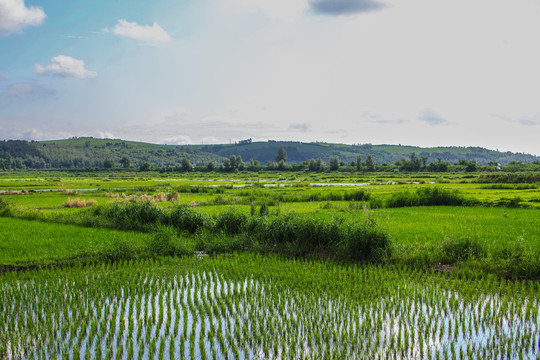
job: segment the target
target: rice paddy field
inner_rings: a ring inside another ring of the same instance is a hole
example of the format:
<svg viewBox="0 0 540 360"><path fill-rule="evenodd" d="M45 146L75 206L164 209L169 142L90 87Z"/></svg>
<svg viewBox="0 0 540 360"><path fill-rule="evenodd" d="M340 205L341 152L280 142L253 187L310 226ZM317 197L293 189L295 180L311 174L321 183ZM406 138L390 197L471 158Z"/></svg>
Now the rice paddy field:
<svg viewBox="0 0 540 360"><path fill-rule="evenodd" d="M15 176L11 174L0 175L0 359L468 359L531 359L540 358L540 184L489 184L478 182L476 176L450 175L444 178L421 176L326 174L280 174L273 178L264 174L233 174L215 178L206 174L140 176L136 174L90 174L40 173Z"/></svg>

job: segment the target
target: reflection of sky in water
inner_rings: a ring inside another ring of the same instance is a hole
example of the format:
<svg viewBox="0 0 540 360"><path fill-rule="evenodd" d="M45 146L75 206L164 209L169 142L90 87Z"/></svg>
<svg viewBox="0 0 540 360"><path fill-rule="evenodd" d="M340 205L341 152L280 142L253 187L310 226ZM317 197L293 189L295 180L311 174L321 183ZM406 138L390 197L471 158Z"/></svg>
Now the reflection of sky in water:
<svg viewBox="0 0 540 360"><path fill-rule="evenodd" d="M131 357L147 359L172 354L178 358L238 358L242 359L267 358L324 358L329 354L338 358L392 357L401 358L445 358L473 353L475 358L494 358L502 351L505 358L519 358L518 345L524 358L535 358L539 343L538 304L530 304L529 316L526 317L527 299L509 304L504 297L475 291L473 295L447 289L433 280L429 285L410 280L396 279L395 287L386 294L362 302L343 297L319 296L309 292L301 292L267 281L257 281L248 278L240 282L227 279L215 272L189 272L159 277L142 273L124 283L118 282L113 294L107 284L114 275L98 273L86 278L85 282L102 282L106 292L87 294L83 282L64 278L43 283L31 281L0 284L5 295L19 292L23 303L5 302L4 315L19 314L9 331L22 334L25 344L35 343L27 354L12 354L19 348L8 341L7 359L52 358L60 354L74 356L76 351L98 358L109 355L123 360ZM53 332L42 332L42 338L27 339L24 335L27 321L39 324L52 323ZM86 325L80 320L86 317Z"/></svg>

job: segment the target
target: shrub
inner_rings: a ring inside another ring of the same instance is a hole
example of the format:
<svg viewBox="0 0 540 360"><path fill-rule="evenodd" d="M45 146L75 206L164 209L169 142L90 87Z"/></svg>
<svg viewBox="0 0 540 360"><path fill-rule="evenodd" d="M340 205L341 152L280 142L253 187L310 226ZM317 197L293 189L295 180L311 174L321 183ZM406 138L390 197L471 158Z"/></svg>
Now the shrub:
<svg viewBox="0 0 540 360"><path fill-rule="evenodd" d="M346 192L344 196L344 200L349 201L367 201L370 199L371 195L369 192L363 189L359 189L351 192Z"/></svg>
<svg viewBox="0 0 540 360"><path fill-rule="evenodd" d="M197 235L197 244L196 246L197 250L205 251L209 253L220 253L238 251L247 249L250 245L250 238L244 234L231 236L223 233L215 233L204 231Z"/></svg>
<svg viewBox="0 0 540 360"><path fill-rule="evenodd" d="M399 207L422 206L455 206L470 205L476 202L466 199L463 195L456 191L435 187L430 187L428 188L421 188L413 192L408 191L393 194L386 200L386 207Z"/></svg>
<svg viewBox="0 0 540 360"><path fill-rule="evenodd" d="M102 212L103 216L110 221L114 227L131 230L135 230L140 229L149 224L155 224L162 218L164 214L162 209L157 207L148 200L137 201L135 200L125 204L114 203L102 209L96 211L96 214Z"/></svg>
<svg viewBox="0 0 540 360"><path fill-rule="evenodd" d="M217 217L215 225L215 230L223 232L229 234L239 234L244 231L245 226L248 222L248 216L245 214L234 208L222 213Z"/></svg>
<svg viewBox="0 0 540 360"><path fill-rule="evenodd" d="M205 227L209 221L208 222L208 217L204 214L199 213L194 210L186 205L179 205L174 207L174 208L171 212L164 216L163 223L173 226L180 230L185 230L191 233L194 233L201 228Z"/></svg>
<svg viewBox="0 0 540 360"><path fill-rule="evenodd" d="M154 234L147 246L147 250L150 254L158 256L174 256L177 252L172 240L175 238L174 230L168 227L162 226L158 226L156 229Z"/></svg>
<svg viewBox="0 0 540 360"><path fill-rule="evenodd" d="M271 219L264 232L258 234L266 245L284 245L298 256L319 251L327 251L334 252L340 248L344 251L344 256L353 260L380 259L384 253L389 252L389 239L386 233L384 232L372 222L352 223L345 223L339 216L330 220L305 215L289 214Z"/></svg>
<svg viewBox="0 0 540 360"><path fill-rule="evenodd" d="M355 260L379 260L390 250L390 241L389 236L372 221L367 221L362 223L358 223L351 226L346 234L345 241L345 246L349 258Z"/></svg>

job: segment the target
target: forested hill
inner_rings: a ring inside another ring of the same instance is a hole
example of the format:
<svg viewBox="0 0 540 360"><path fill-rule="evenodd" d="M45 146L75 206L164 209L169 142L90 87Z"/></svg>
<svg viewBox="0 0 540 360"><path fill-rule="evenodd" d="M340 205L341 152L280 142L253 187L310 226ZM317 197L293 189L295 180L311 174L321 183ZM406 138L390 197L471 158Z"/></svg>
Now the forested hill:
<svg viewBox="0 0 540 360"><path fill-rule="evenodd" d="M5 159L8 153L13 163L22 163L23 167L40 169L49 168L75 168L104 167L105 161L112 161L113 166L121 166L122 159L127 159L130 166L139 166L146 162L155 167L179 166L183 158L187 158L196 163L213 161L219 163L224 159L220 156L207 153L189 146L162 145L113 139L75 138L65 140L43 141L39 142L35 141L30 142L19 140L0 141L0 160Z"/></svg>
<svg viewBox="0 0 540 360"><path fill-rule="evenodd" d="M512 161L520 161L527 163L540 160L539 156L521 153L500 152L478 147L447 147L425 148L412 146L390 145L380 145L362 144L356 145L321 143L285 142L272 141L264 142L252 142L248 139L236 144L216 145L192 145L193 148L206 152L226 157L233 155L240 155L244 161L257 160L264 164L269 161L275 161L275 156L282 145L286 151L289 163L299 163L311 159L321 158L327 164L332 156L346 163L356 160L359 155L364 159L369 155L379 164L385 163L393 164L398 160L409 157L413 152L420 157L427 157L427 163L433 162L439 159L453 163L462 160L474 160L481 164L487 164L491 161L506 164Z"/></svg>
<svg viewBox="0 0 540 360"><path fill-rule="evenodd" d="M16 140L0 141L0 161L9 160L13 168L78 168L119 166L127 161L129 166L137 167L146 162L153 167L180 166L184 158L197 165L210 162L219 164L232 155L240 155L244 161L257 160L263 165L270 161L275 161L275 156L281 146L287 151L288 163L300 163L307 160L320 158L327 163L333 156L346 163L355 161L359 155L364 159L369 155L379 164L394 164L397 160L408 158L414 152L417 156L427 158L427 163L433 162L439 159L452 163L462 160L474 160L481 164L486 164L491 161L506 164L513 161L520 161L524 163L539 161L540 157L522 153L500 152L477 147L449 147L423 148L411 146L362 144L356 145L321 143L281 142L274 141L262 142L253 142L245 140L235 144L205 145L163 145L113 139L73 138L64 140L42 141L30 141Z"/></svg>

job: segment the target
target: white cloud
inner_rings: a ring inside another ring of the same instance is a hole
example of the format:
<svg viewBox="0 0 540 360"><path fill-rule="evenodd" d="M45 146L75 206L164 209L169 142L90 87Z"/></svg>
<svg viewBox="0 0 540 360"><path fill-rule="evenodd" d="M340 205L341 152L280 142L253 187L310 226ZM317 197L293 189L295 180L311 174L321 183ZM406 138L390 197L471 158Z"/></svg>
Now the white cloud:
<svg viewBox="0 0 540 360"><path fill-rule="evenodd" d="M24 26L38 25L42 23L46 16L42 8L33 6L26 7L23 0L0 0L0 33L19 32Z"/></svg>
<svg viewBox="0 0 540 360"><path fill-rule="evenodd" d="M214 136L206 136L208 137L203 137L200 142L203 144L219 144L224 142L224 140L221 140Z"/></svg>
<svg viewBox="0 0 540 360"><path fill-rule="evenodd" d="M124 19L120 19L112 31L115 35L128 37L148 44L155 45L168 42L171 40L171 36L158 24L154 22L152 26L148 25L139 25L134 22L129 22Z"/></svg>
<svg viewBox="0 0 540 360"><path fill-rule="evenodd" d="M34 68L37 74L44 74L51 73L55 75L66 77L83 78L90 78L98 76L96 71L90 71L85 68L85 64L83 60L76 59L72 57L63 55L58 55L58 56L51 58L51 62L49 65L43 66L37 63Z"/></svg>
<svg viewBox="0 0 540 360"><path fill-rule="evenodd" d="M96 138L105 139L114 139L116 138L114 134L108 131L97 131L92 134L92 137Z"/></svg>
<svg viewBox="0 0 540 360"><path fill-rule="evenodd" d="M444 125L449 124L449 121L445 118L439 114L429 109L428 109L426 110L425 110L420 114L418 118L423 121L424 121L430 125L434 126L439 125Z"/></svg>
<svg viewBox="0 0 540 360"><path fill-rule="evenodd" d="M178 136L171 137L164 139L163 143L165 144L174 145L185 145L193 143L190 136L182 135L176 135Z"/></svg>
<svg viewBox="0 0 540 360"><path fill-rule="evenodd" d="M288 129L289 131L293 131L306 132L311 131L311 125L308 123L294 123L296 124L291 124Z"/></svg>

